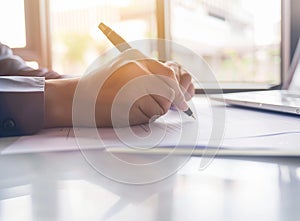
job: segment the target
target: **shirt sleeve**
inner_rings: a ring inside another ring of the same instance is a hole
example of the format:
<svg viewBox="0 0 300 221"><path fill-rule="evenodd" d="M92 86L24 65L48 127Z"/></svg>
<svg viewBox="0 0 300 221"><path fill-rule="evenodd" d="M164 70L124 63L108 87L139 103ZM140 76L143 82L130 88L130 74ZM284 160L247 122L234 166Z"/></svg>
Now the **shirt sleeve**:
<svg viewBox="0 0 300 221"><path fill-rule="evenodd" d="M42 129L44 124L44 98L45 78L43 77L4 76L0 76L0 137L7 136L12 136L27 135L35 133Z"/></svg>

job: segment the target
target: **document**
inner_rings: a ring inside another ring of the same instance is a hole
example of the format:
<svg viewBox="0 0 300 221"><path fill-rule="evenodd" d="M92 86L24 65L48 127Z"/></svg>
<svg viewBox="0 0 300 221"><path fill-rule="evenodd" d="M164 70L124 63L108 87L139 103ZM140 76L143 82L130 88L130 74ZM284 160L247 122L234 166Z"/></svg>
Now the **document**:
<svg viewBox="0 0 300 221"><path fill-rule="evenodd" d="M92 149L107 149L124 152L129 151L140 151L144 149L161 152L170 148L182 148L182 154L186 148L195 148L195 154L201 154L203 149L219 150L218 154L243 155L255 154L260 155L300 155L299 145L300 141L300 119L295 116L284 115L275 113L244 109L229 106L225 106L221 103L213 102L206 98L200 97L195 97L193 101L193 111L196 113L197 121L175 110L170 110L167 114L151 124L147 124L131 127L115 129L109 128L62 128L46 129L32 136L25 136L14 138L1 138L0 141L1 154L31 153L36 152L63 151L74 151Z"/></svg>

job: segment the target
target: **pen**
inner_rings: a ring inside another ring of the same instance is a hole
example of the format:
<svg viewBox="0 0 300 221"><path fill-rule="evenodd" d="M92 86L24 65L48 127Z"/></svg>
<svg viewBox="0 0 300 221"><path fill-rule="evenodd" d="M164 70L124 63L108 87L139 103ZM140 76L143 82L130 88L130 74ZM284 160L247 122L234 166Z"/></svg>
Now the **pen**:
<svg viewBox="0 0 300 221"><path fill-rule="evenodd" d="M119 51L122 52L126 50L131 48L131 46L119 35L109 27L105 25L105 24L101 22L98 26L98 27L103 33L110 41L114 46L116 46ZM186 111L182 111L187 115L192 117L195 119L196 119L191 109L189 107Z"/></svg>
<svg viewBox="0 0 300 221"><path fill-rule="evenodd" d="M109 27L105 25L105 24L101 22L98 27L103 33L110 41L114 46L116 46L119 51L122 52L126 50L131 48L131 46L119 35Z"/></svg>

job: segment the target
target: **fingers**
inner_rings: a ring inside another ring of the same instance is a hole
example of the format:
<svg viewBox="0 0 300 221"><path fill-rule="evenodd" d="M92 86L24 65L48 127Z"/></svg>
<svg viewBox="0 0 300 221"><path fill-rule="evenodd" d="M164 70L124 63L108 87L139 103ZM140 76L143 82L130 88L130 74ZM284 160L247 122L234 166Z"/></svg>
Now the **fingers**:
<svg viewBox="0 0 300 221"><path fill-rule="evenodd" d="M188 108L186 104L185 100L190 100L194 95L194 88L191 75L186 71L184 69L178 68L180 65L174 62L166 63L166 65L162 63L152 59L144 59L142 60L138 60L134 63L138 65L140 64L140 68L150 72L152 74L160 75L168 77L169 78L162 78L163 81L173 89L174 89L175 93L175 97L174 102L175 106L182 110L186 110ZM178 74L178 79L180 82L180 87L176 80L176 78ZM177 74L177 75L175 77L174 70L176 70ZM181 71L180 77L178 71L180 69L180 73ZM169 80L167 79L170 78Z"/></svg>
<svg viewBox="0 0 300 221"><path fill-rule="evenodd" d="M172 103L179 109L184 111L188 109L185 99L190 99L190 97L183 94L183 91L193 95L193 87L190 76L187 74L182 77L181 82L185 89L181 90L180 85L176 78L173 70L165 65L153 59L142 59L129 61L118 68L106 79L99 93L99 106L106 110L107 109L106 113L110 113L114 104L114 118L109 120L113 121L113 126L124 126L140 124L144 123L148 123L163 115L168 112ZM107 118L107 115L98 117L100 122L101 118ZM128 115L124 116L125 111Z"/></svg>
<svg viewBox="0 0 300 221"><path fill-rule="evenodd" d="M134 125L142 124L147 123L149 123L149 117L144 113L143 109L141 109L138 103L137 103L132 106L132 107L129 114L129 124L133 126ZM125 126L129 126L124 123L124 125L117 125L121 127Z"/></svg>
<svg viewBox="0 0 300 221"><path fill-rule="evenodd" d="M180 84L181 88L182 92L183 91L185 98L187 101L191 99L195 94L195 91L194 86L192 80L191 74L179 64L176 62L172 61L168 61L164 63L169 67L172 68L175 73L176 77Z"/></svg>
<svg viewBox="0 0 300 221"><path fill-rule="evenodd" d="M180 83L181 89L183 92L186 100L188 101L193 97L195 93L194 88L194 84L193 86L191 75L187 73L183 74L182 74L180 78Z"/></svg>
<svg viewBox="0 0 300 221"><path fill-rule="evenodd" d="M194 95L195 94L194 90L194 86L192 82L192 78L190 73L188 71L181 67L181 65L176 62L172 61L168 61L164 63L169 67L172 68L176 75L176 77L180 84L182 92L183 91L185 98L187 101L191 99Z"/></svg>
<svg viewBox="0 0 300 221"><path fill-rule="evenodd" d="M158 75L158 74L169 77L170 78L175 80L176 78L173 70L167 66L160 62L153 59L144 59L142 60L138 60L137 62L141 64L147 68L152 74L154 74Z"/></svg>
<svg viewBox="0 0 300 221"><path fill-rule="evenodd" d="M187 90L187 93L185 94L187 102L188 101L192 99L192 98L195 94L195 89L193 84L190 84Z"/></svg>
<svg viewBox="0 0 300 221"><path fill-rule="evenodd" d="M168 111L175 96L174 90L157 76L151 73L146 66L138 62L132 61L121 67L110 76L104 83L99 93L99 102L98 106L104 107L107 106L109 111L114 105L113 120L113 126L118 127L128 126L128 124L133 125L144 123L148 123L163 115ZM125 114L129 112L129 115Z"/></svg>
<svg viewBox="0 0 300 221"><path fill-rule="evenodd" d="M162 115L166 114L169 109L171 105L171 102L167 99L163 97L155 95L148 95L139 99L133 106L130 111L130 125L133 125L152 122Z"/></svg>
<svg viewBox="0 0 300 221"><path fill-rule="evenodd" d="M183 94L177 81L173 70L165 65L152 59L145 59L137 62L142 63L140 64L145 65L150 72L158 77L161 76L160 79L166 83L169 87L173 89L175 93L175 97L173 101L174 105L179 109L184 111L188 109L188 106L185 100L184 94Z"/></svg>
<svg viewBox="0 0 300 221"><path fill-rule="evenodd" d="M26 70L20 71L20 75L23 76L28 76L45 77L47 79L56 79L61 77L61 75L53 71L48 71L48 69L44 68L40 68L42 69L32 70Z"/></svg>
<svg viewBox="0 0 300 221"><path fill-rule="evenodd" d="M169 67L173 70L178 81L180 81L180 77L181 73L182 70L180 65L176 62L172 61L166 61L164 64Z"/></svg>
<svg viewBox="0 0 300 221"><path fill-rule="evenodd" d="M143 105L140 105L140 106L142 110L148 117L150 119L156 116L158 117L163 115L167 113L171 106L171 101L166 98L159 95L150 95L145 97L142 99Z"/></svg>
<svg viewBox="0 0 300 221"><path fill-rule="evenodd" d="M192 81L192 80L191 76L187 73L183 74L182 74L180 78L180 84L183 88L187 89L190 85Z"/></svg>
<svg viewBox="0 0 300 221"><path fill-rule="evenodd" d="M45 78L48 79L56 79L61 77L61 75L54 71L47 71L49 72L45 73Z"/></svg>
<svg viewBox="0 0 300 221"><path fill-rule="evenodd" d="M161 80L155 75L149 75L142 78L140 78L135 82L139 85L145 85L143 86L146 90L145 95L137 100L134 105L133 105L138 112L135 116L131 114L130 122L132 126L132 123L147 123L151 122L155 120L159 117L167 113L171 106L172 102L174 99L175 93L173 89L168 86L165 82ZM144 119L146 115L147 119Z"/></svg>

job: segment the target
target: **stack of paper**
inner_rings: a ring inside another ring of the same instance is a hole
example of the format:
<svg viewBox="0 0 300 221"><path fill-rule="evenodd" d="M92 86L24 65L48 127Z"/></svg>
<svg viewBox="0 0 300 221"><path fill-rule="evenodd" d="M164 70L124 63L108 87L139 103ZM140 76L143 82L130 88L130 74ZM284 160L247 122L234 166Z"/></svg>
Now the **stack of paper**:
<svg viewBox="0 0 300 221"><path fill-rule="evenodd" d="M274 113L227 107L219 103L210 104L210 100L204 98L196 97L191 104L196 114L198 120L194 120L177 111L172 111L152 124L119 129L115 130L110 128L59 128L43 130L38 134L31 136L26 136L15 138L0 138L1 154L8 154L38 152L53 151L68 151L94 149L106 149L111 151L130 152L157 153L167 152L175 148L180 153L184 154L194 148L193 154L215 154L217 149L219 155L280 155L285 156L296 155L300 155L300 150L299 146L300 140L300 119L295 116L283 115Z"/></svg>

